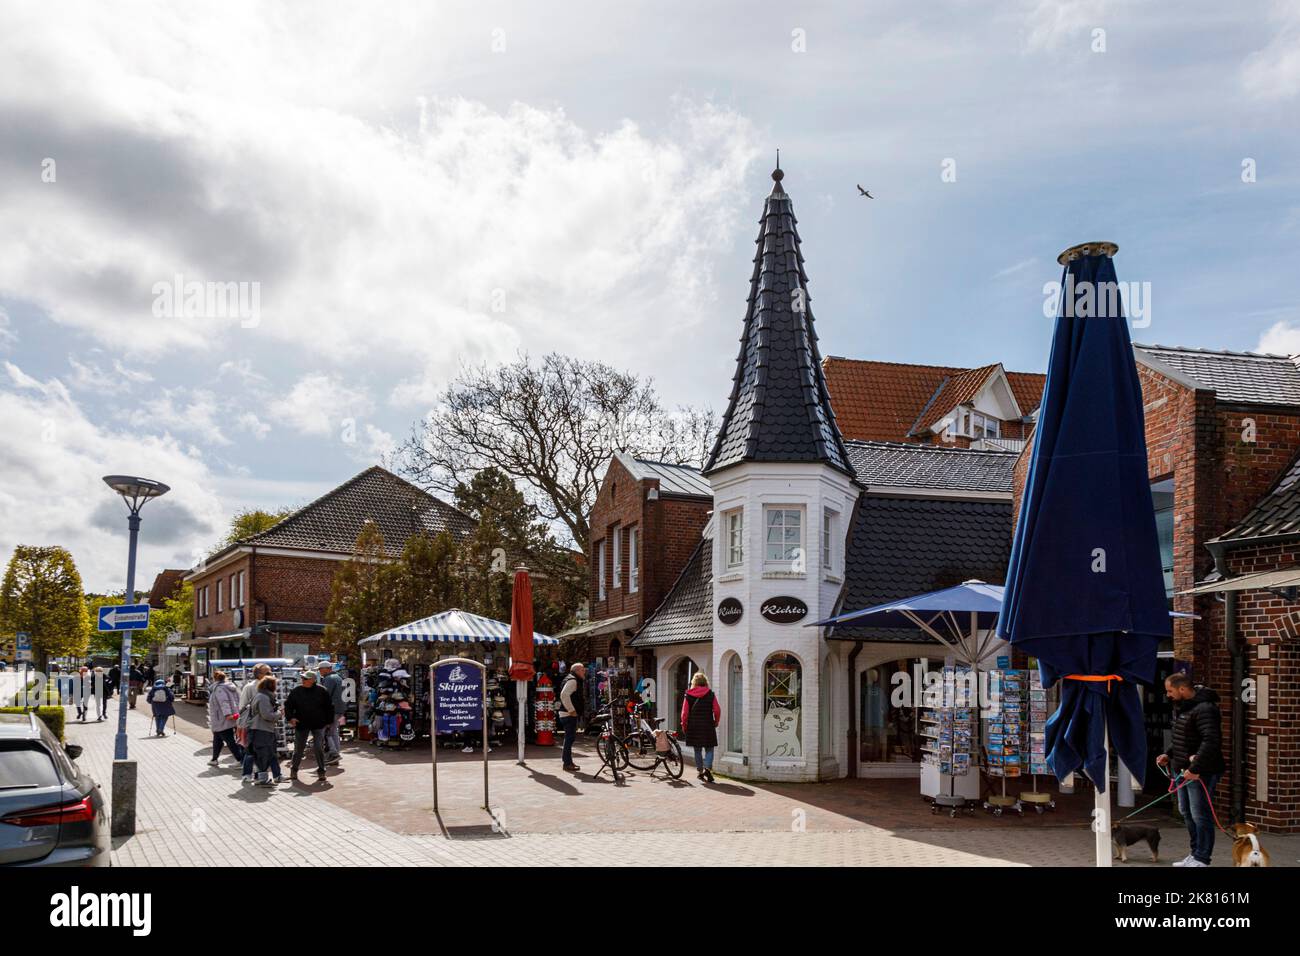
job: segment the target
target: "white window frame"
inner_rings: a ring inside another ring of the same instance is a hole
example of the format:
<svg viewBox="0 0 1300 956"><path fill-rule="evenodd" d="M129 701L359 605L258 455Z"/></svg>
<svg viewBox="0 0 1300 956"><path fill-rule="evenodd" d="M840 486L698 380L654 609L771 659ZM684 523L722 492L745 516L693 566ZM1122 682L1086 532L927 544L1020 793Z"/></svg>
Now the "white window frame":
<svg viewBox="0 0 1300 956"><path fill-rule="evenodd" d="M598 575L598 600L603 601L607 598L605 575L606 553L606 539L602 538L598 543L597 547L598 555L597 567Z"/></svg>
<svg viewBox="0 0 1300 956"><path fill-rule="evenodd" d="M622 541L623 539L621 526L616 526L613 532L613 558L612 562L613 572L613 587L617 589L622 587L622 572L623 568L622 559Z"/></svg>
<svg viewBox="0 0 1300 956"><path fill-rule="evenodd" d="M834 574L837 570L836 558L837 550L835 546L838 512L831 508L823 507L822 534L822 557L823 571L828 574Z"/></svg>
<svg viewBox="0 0 1300 956"><path fill-rule="evenodd" d="M232 577L232 587L230 605L232 609L243 606L244 600L244 571L240 571Z"/></svg>
<svg viewBox="0 0 1300 956"><path fill-rule="evenodd" d="M763 508L763 552L765 564L789 567L795 563L797 556L785 556L790 547L784 540L786 536L783 532L790 527L786 522L788 514L793 514L797 516L799 535L798 541L793 545L794 551L802 551L806 556L806 532L805 509L803 505L765 504ZM770 531L774 526L770 521L770 514L777 511L784 513L780 526L783 530L781 546L782 556L774 558L771 554Z"/></svg>
<svg viewBox="0 0 1300 956"><path fill-rule="evenodd" d="M639 539L639 527L633 526L628 529L628 565L629 593L636 593L639 589L639 555L638 551Z"/></svg>
<svg viewBox="0 0 1300 956"><path fill-rule="evenodd" d="M744 516L744 508L737 508L726 511L724 515L724 524L725 534L723 540L724 558L724 566L729 570L743 568L745 561Z"/></svg>
<svg viewBox="0 0 1300 956"><path fill-rule="evenodd" d="M218 578L216 582L217 612L220 613L224 611L224 586L223 588L224 579Z"/></svg>

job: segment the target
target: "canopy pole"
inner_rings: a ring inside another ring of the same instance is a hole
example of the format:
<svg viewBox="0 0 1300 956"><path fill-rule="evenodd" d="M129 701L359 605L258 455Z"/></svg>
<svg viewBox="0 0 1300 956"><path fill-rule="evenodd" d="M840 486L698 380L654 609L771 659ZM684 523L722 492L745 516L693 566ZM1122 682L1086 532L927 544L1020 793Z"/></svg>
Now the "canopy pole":
<svg viewBox="0 0 1300 956"><path fill-rule="evenodd" d="M1102 783L1105 787L1104 793L1094 780L1095 792L1095 802L1092 826L1095 838L1096 866L1107 868L1112 867L1111 823L1109 778L1110 755L1108 722L1104 735L1104 758Z"/></svg>
<svg viewBox="0 0 1300 956"><path fill-rule="evenodd" d="M526 716L527 700L527 681L521 680L516 680L517 698L517 717L516 726L518 742L518 763L522 765L525 761L525 730L527 722Z"/></svg>

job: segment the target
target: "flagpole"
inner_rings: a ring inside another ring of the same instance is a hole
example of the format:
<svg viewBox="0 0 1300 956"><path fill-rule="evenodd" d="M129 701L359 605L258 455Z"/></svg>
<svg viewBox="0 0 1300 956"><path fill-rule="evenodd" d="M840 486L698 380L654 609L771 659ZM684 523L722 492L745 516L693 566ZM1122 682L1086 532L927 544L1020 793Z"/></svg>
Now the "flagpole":
<svg viewBox="0 0 1300 956"><path fill-rule="evenodd" d="M1112 849L1111 840L1109 771L1110 759L1109 730L1107 721L1104 737L1104 759L1101 784L1105 787L1104 791L1094 782L1096 788L1093 827L1095 839L1096 866L1108 868L1112 866Z"/></svg>

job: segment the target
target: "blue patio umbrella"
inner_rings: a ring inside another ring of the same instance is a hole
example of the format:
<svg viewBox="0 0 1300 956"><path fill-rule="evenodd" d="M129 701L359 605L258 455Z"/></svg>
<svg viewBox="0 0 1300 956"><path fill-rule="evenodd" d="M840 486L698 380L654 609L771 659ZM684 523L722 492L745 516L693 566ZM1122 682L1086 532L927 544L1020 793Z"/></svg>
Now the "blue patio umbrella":
<svg viewBox="0 0 1300 956"><path fill-rule="evenodd" d="M1048 763L1060 780L1082 767L1098 789L1099 807L1106 790L1110 744L1140 780L1146 765L1146 744L1137 683L1153 682L1158 644L1171 634L1147 464L1142 397L1112 258L1117 246L1097 242L1068 249L1059 259L1065 269L1045 388L1033 441L1033 453L1014 539L998 633L1038 661L1045 687L1064 679L1059 708L1047 724Z"/></svg>

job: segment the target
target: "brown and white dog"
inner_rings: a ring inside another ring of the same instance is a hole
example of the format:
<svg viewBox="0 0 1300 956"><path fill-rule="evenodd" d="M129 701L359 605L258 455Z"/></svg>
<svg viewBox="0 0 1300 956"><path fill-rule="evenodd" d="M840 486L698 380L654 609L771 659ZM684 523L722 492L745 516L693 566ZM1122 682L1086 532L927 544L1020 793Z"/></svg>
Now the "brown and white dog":
<svg viewBox="0 0 1300 956"><path fill-rule="evenodd" d="M1235 867L1270 867L1270 859L1267 851L1262 847L1257 836L1259 829L1252 823L1238 823L1233 826L1234 843L1231 851Z"/></svg>
<svg viewBox="0 0 1300 956"><path fill-rule="evenodd" d="M1161 836L1159 828L1149 824L1129 822L1113 824L1111 837L1114 854L1122 864L1128 862L1127 852L1129 847L1139 843L1145 843L1150 853L1152 862L1158 862L1159 847Z"/></svg>

